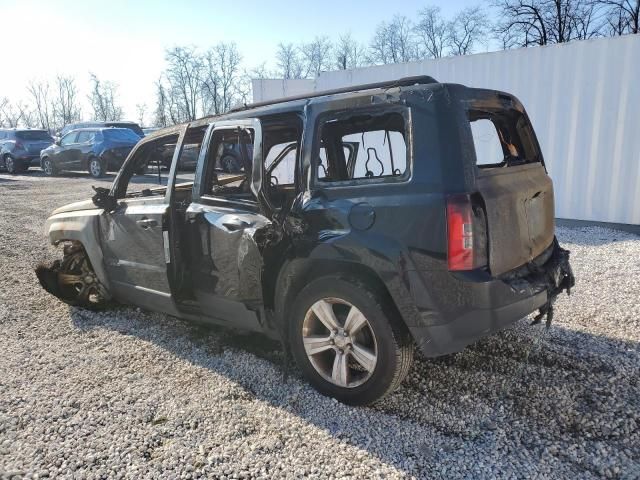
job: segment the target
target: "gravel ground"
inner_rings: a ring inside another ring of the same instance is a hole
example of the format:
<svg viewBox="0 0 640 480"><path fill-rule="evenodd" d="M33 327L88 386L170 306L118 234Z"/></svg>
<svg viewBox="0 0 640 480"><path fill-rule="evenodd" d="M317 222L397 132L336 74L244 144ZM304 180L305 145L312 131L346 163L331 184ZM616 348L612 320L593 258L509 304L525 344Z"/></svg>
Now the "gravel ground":
<svg viewBox="0 0 640 480"><path fill-rule="evenodd" d="M344 477L529 478L640 478L640 237L601 228L557 229L562 245L570 249L577 282L573 296L558 299L553 328L530 327L526 320L459 353L435 360L418 359L401 389L374 408L350 408L318 394L293 371L285 382L278 346L264 339L194 326L174 318L127 308L92 314L66 306L40 288L32 270L39 261L57 259L58 251L46 243L42 223L54 207L90 196L93 181L86 176L49 179L35 172L16 177L0 174L0 270L3 274L0 298L0 477L162 478L339 478Z"/></svg>

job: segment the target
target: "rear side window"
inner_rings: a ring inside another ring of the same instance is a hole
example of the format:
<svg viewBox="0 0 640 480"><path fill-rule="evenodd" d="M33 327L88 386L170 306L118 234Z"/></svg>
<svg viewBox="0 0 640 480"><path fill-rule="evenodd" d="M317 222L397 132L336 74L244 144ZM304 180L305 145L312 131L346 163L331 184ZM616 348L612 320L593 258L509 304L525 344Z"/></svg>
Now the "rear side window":
<svg viewBox="0 0 640 480"><path fill-rule="evenodd" d="M124 128L109 128L104 130L103 131L103 136L107 139L111 141L118 142L130 142L137 143L141 138L131 130Z"/></svg>
<svg viewBox="0 0 640 480"><path fill-rule="evenodd" d="M51 136L46 131L40 130L33 130L29 131L22 131L16 132L16 138L23 140L34 140L51 141Z"/></svg>
<svg viewBox="0 0 640 480"><path fill-rule="evenodd" d="M541 161L541 156L534 137L533 130L526 116L521 112L515 109L487 109L469 110L469 118L476 156L476 165L481 168L500 167L532 163Z"/></svg>
<svg viewBox="0 0 640 480"><path fill-rule="evenodd" d="M317 181L329 183L358 181L363 182L389 181L405 179L408 172L408 162L405 118L398 112L380 113L367 113L363 112L326 119L320 125L320 143L314 156Z"/></svg>
<svg viewBox="0 0 640 480"><path fill-rule="evenodd" d="M122 128L126 128L132 131L137 135L140 137L144 137L144 133L140 127L140 126L134 123L123 123L113 122L109 122L104 124L108 127Z"/></svg>

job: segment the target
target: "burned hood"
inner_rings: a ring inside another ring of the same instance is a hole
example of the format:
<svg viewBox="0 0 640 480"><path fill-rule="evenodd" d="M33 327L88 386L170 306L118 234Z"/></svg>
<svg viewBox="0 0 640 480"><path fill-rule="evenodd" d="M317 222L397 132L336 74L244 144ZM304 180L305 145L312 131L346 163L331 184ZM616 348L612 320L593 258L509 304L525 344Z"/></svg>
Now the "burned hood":
<svg viewBox="0 0 640 480"><path fill-rule="evenodd" d="M56 214L72 212L86 210L93 210L97 208L91 199L82 201L76 202L65 205L54 210L51 215L56 215Z"/></svg>

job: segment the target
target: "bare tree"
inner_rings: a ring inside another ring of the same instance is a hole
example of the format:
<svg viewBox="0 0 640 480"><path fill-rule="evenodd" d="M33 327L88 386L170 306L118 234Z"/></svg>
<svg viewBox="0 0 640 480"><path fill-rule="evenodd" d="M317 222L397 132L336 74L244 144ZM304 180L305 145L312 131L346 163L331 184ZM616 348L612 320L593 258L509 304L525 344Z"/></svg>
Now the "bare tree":
<svg viewBox="0 0 640 480"><path fill-rule="evenodd" d="M338 41L334 49L334 54L335 64L339 70L344 70L360 67L366 63L366 48L353 39L351 33L347 33L340 36Z"/></svg>
<svg viewBox="0 0 640 480"><path fill-rule="evenodd" d="M93 109L93 116L94 120L105 121L117 121L122 119L122 108L116 104L117 86L115 83L108 81L101 81L95 74L90 72L90 80L92 85L91 92L88 98Z"/></svg>
<svg viewBox="0 0 640 480"><path fill-rule="evenodd" d="M168 65L166 72L166 76L169 84L168 97L170 108L174 110L179 121L187 121L196 120L198 111L197 108L200 98L203 72L204 66L202 58L198 53L194 47L175 47L166 51L165 59Z"/></svg>
<svg viewBox="0 0 640 480"><path fill-rule="evenodd" d="M640 0L595 0L597 5L604 9L606 20L608 27L609 33L614 35L635 34L640 34Z"/></svg>
<svg viewBox="0 0 640 480"><path fill-rule="evenodd" d="M0 100L0 104L2 108L0 112L1 116L0 120L3 126L10 128L16 128L20 123L22 119L23 111L7 99L5 98Z"/></svg>
<svg viewBox="0 0 640 480"><path fill-rule="evenodd" d="M486 36L489 28L489 22L485 13L478 7L467 7L458 13L448 25L451 54L456 55L466 55L472 53L475 46L480 43L485 43Z"/></svg>
<svg viewBox="0 0 640 480"><path fill-rule="evenodd" d="M267 70L265 61L256 67L250 70L245 70L237 84L237 94L236 105L249 105L252 101L252 80L261 80L275 75Z"/></svg>
<svg viewBox="0 0 640 480"><path fill-rule="evenodd" d="M241 74L240 67L242 58L235 43L226 43L222 42L207 51L204 58L204 64L202 88L202 107L205 114L220 114L228 111L237 99L237 89Z"/></svg>
<svg viewBox="0 0 640 480"><path fill-rule="evenodd" d="M22 101L18 101L15 105L18 113L19 123L23 126L27 128L35 128L38 124L38 119L35 111L26 103Z"/></svg>
<svg viewBox="0 0 640 480"><path fill-rule="evenodd" d="M53 127L53 108L49 96L50 86L48 81L37 81L31 80L27 86L27 89L32 99L38 121L40 128L52 131Z"/></svg>
<svg viewBox="0 0 640 480"><path fill-rule="evenodd" d="M54 109L53 107L54 124L57 130L61 129L65 125L80 120L81 111L78 99L78 94L74 78L69 76L58 75L55 80L55 87L53 101Z"/></svg>
<svg viewBox="0 0 640 480"><path fill-rule="evenodd" d="M407 62L418 59L418 48L414 34L414 28L411 22L407 17L399 15L395 15L390 23L383 22L377 26L374 36L369 46L370 58L373 63L379 63L383 64Z"/></svg>
<svg viewBox="0 0 640 480"><path fill-rule="evenodd" d="M594 21L595 5L592 0L500 0L494 5L499 9L500 20L495 29L496 35L503 40L503 45L507 48L523 46L542 45L567 42L576 39L583 39L593 37L599 33L599 29Z"/></svg>
<svg viewBox="0 0 640 480"><path fill-rule="evenodd" d="M170 122L170 107L166 89L163 83L162 76L155 82L156 94L156 105L153 124L157 127L165 127L176 122Z"/></svg>
<svg viewBox="0 0 640 480"><path fill-rule="evenodd" d="M145 126L146 125L145 121L145 117L147 110L147 104L145 103L138 103L137 105L136 103L136 108L138 124L141 126Z"/></svg>
<svg viewBox="0 0 640 480"><path fill-rule="evenodd" d="M333 45L328 37L325 36L317 37L311 42L303 44L300 49L302 60L304 66L303 75L305 78L310 76L314 77L319 75L323 71L330 70L332 66L331 55L333 49Z"/></svg>
<svg viewBox="0 0 640 480"><path fill-rule="evenodd" d="M425 7L419 13L419 20L414 29L420 41L420 46L423 52L423 56L434 58L440 58L444 56L450 45L451 36L450 27L441 15L440 7Z"/></svg>
<svg viewBox="0 0 640 480"><path fill-rule="evenodd" d="M0 127L4 127L8 126L5 121L5 111L9 103L9 100L5 97L0 97Z"/></svg>
<svg viewBox="0 0 640 480"><path fill-rule="evenodd" d="M285 44L279 42L276 54L276 60L278 67L278 75L285 79L293 79L302 78L303 74L303 67L298 48L291 43Z"/></svg>

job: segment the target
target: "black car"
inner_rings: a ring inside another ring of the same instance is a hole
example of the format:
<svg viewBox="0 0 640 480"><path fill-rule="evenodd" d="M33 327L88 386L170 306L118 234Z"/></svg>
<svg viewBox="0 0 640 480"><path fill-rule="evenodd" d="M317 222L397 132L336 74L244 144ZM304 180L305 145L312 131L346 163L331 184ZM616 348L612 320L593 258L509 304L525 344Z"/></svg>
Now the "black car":
<svg viewBox="0 0 640 480"><path fill-rule="evenodd" d="M112 300L192 320L246 329L279 338L293 356L304 375L319 391L350 404L370 404L393 391L408 373L416 347L428 358L449 354L536 311L550 322L555 298L575 285L567 251L561 248L555 236L553 187L535 133L522 104L508 93L437 82L428 76L352 87L245 107L218 117L209 117L162 130L138 142L110 189L98 189L92 200L55 209L46 226L51 244L65 244L63 259L36 271L44 288L70 304L90 308L108 307ZM174 148L170 175L154 189L130 180L168 145ZM201 145L193 182L183 182L178 174L183 145ZM229 144L237 145L242 167L238 173L226 173L222 164Z"/></svg>
<svg viewBox="0 0 640 480"><path fill-rule="evenodd" d="M66 125L62 129L57 136L61 138L71 131L83 128L102 128L106 127L121 128L127 128L131 130L140 137L146 136L142 129L137 123L129 121L108 121L104 122L96 121L88 121L86 122L78 122Z"/></svg>
<svg viewBox="0 0 640 480"><path fill-rule="evenodd" d="M0 129L0 166L10 173L16 173L27 170L31 164L33 160L39 159L41 151L49 146L53 143L53 139L46 130L24 129Z"/></svg>
<svg viewBox="0 0 640 480"><path fill-rule="evenodd" d="M128 128L113 128L87 128L71 131L40 153L40 162L42 170L48 175L54 175L61 171L79 170L87 171L94 177L102 177L107 170L119 170L130 151L141 138Z"/></svg>

